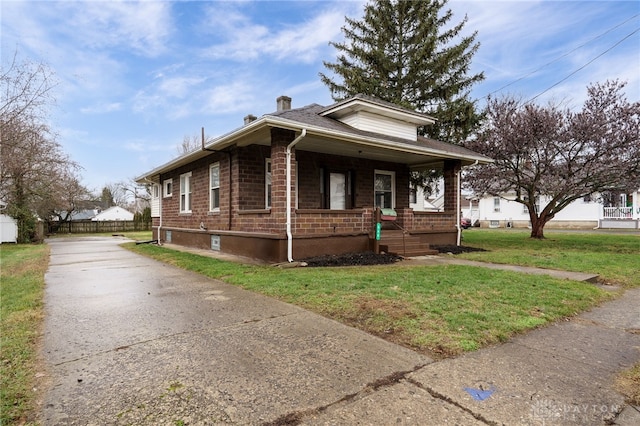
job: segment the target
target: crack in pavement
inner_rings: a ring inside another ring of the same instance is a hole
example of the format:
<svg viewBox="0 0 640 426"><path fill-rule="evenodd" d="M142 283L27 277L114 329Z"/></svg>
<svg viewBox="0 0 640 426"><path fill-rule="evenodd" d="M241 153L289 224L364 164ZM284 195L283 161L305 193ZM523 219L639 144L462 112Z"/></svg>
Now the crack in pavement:
<svg viewBox="0 0 640 426"><path fill-rule="evenodd" d="M324 412L334 407L355 401L364 396L383 388L392 386L404 380L411 382L407 377L407 375L415 372L431 363L416 365L413 369L405 371L397 371L366 384L360 391L350 394L348 394L337 400L328 404L317 407L291 412L281 416L272 421L262 423L262 426L293 426L301 424L306 418L316 414Z"/></svg>
<svg viewBox="0 0 640 426"><path fill-rule="evenodd" d="M425 386L421 383L415 380L410 378L406 378L407 382L412 384L417 387L424 390L430 394L434 398L438 399L447 403L453 405L466 412L472 416L479 421L491 426L497 426L500 424L494 421L485 418L482 414L476 413L472 410L445 395L439 393L429 387Z"/></svg>

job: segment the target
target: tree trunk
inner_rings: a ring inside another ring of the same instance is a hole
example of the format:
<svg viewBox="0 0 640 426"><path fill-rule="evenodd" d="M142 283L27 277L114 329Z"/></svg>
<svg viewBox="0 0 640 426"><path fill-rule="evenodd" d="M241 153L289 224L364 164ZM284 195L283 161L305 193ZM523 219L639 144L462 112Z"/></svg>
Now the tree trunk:
<svg viewBox="0 0 640 426"><path fill-rule="evenodd" d="M532 226L531 227L531 233L529 237L539 239L545 239L544 232L544 227L548 221L554 217L541 213L542 214L538 217L534 214L530 216Z"/></svg>
<svg viewBox="0 0 640 426"><path fill-rule="evenodd" d="M544 239L544 223L540 220L536 220L538 221L532 222L532 225L530 237L533 238L540 239Z"/></svg>

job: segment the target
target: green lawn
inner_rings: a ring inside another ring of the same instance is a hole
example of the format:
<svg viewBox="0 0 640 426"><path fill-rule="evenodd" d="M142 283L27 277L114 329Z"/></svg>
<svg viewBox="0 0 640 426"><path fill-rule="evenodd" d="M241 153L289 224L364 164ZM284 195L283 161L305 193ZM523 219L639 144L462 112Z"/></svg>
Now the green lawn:
<svg viewBox="0 0 640 426"><path fill-rule="evenodd" d="M603 281L628 286L640 286L640 233L632 232L623 234L546 232L545 240L529 239L529 231L509 230L468 229L463 232L463 244L486 249L490 252L476 252L464 254L458 257L479 261L520 265L599 274Z"/></svg>
<svg viewBox="0 0 640 426"><path fill-rule="evenodd" d="M34 408L37 345L40 338L43 317L42 306L44 283L44 274L48 266L49 247L45 245L13 245L1 244L0 250L0 424L20 424Z"/></svg>

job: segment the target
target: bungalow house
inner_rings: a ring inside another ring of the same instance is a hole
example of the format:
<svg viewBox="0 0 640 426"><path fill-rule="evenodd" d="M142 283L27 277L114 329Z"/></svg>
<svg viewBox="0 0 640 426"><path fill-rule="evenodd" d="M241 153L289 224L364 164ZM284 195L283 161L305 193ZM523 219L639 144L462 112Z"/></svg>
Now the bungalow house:
<svg viewBox="0 0 640 426"><path fill-rule="evenodd" d="M202 149L179 157L136 178L138 183L151 185L152 201L153 238L163 242L214 250L276 262L313 257L318 255L377 250L409 255L429 253L429 244L456 244L459 240L459 180L461 167L477 163L489 163L490 159L462 147L417 136L417 127L434 123L429 116L363 95L359 95L326 107L314 104L292 110L290 97L282 96L277 99L277 111L258 118L248 114L243 127L203 144ZM410 171L425 169L443 169L445 201L442 212L418 212L410 208Z"/></svg>

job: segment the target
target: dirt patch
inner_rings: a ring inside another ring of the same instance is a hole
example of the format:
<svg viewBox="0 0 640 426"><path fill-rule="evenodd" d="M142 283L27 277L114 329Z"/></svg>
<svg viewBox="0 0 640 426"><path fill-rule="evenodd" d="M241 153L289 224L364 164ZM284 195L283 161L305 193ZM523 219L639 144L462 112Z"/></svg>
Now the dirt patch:
<svg viewBox="0 0 640 426"><path fill-rule="evenodd" d="M615 383L616 389L625 396L628 403L634 405L640 405L640 363L637 363L635 366L618 374Z"/></svg>

